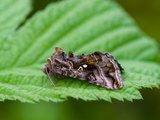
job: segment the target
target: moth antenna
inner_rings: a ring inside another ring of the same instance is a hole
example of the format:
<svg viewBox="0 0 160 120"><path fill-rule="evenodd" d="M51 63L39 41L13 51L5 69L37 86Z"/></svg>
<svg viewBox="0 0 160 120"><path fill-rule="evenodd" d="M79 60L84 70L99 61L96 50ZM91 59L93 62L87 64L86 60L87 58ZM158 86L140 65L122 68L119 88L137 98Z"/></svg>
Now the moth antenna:
<svg viewBox="0 0 160 120"><path fill-rule="evenodd" d="M53 85L55 88L55 85L53 81L52 81L50 76L47 70L46 68L46 70L47 76L51 85Z"/></svg>

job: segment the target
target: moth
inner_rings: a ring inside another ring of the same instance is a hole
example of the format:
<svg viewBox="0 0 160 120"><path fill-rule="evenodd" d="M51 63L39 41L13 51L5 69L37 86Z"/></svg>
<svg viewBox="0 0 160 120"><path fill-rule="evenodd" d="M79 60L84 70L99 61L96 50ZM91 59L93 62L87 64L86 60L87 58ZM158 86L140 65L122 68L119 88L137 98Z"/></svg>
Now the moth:
<svg viewBox="0 0 160 120"><path fill-rule="evenodd" d="M123 81L121 75L123 71L123 69L116 59L110 54L109 53L95 52L91 54L85 55L84 54L77 56L74 55L73 52L68 52L68 54L65 53L61 48L57 47L56 46L55 51L49 59L48 57L48 61L45 65L43 69L43 71L48 77L51 82L51 76L65 76L78 79L87 81L90 83L103 87L107 89L119 89L123 87Z"/></svg>

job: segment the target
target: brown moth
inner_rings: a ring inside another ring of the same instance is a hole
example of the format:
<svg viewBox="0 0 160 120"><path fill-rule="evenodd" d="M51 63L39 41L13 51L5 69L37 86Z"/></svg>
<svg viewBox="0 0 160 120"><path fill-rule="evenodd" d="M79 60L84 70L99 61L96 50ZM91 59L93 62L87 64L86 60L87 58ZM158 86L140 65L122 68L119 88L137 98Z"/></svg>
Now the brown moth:
<svg viewBox="0 0 160 120"><path fill-rule="evenodd" d="M83 54L79 56L73 56L75 55L71 52L70 52L67 54L64 53L62 49L57 47L56 49L55 47L55 52L49 59L48 57L48 62L43 69L44 73L47 74L48 77L51 82L51 76L66 76L74 78L77 78L81 80L85 80L89 82L90 83L109 89L118 89L123 87L123 83L121 75L123 71L123 69L119 63L113 58L113 56L108 53L95 52L91 54L85 55Z"/></svg>

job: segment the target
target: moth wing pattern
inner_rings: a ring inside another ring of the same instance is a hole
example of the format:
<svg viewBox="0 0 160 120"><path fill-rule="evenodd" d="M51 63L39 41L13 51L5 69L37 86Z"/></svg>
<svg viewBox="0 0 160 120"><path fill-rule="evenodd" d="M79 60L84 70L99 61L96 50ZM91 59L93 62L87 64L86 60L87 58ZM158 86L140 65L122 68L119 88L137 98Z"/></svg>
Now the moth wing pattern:
<svg viewBox="0 0 160 120"><path fill-rule="evenodd" d="M116 59L110 54L109 53L95 52L91 54L86 55L84 54L77 56L74 55L73 52L69 52L68 54L65 54L62 49L57 47L56 49L55 47L55 51L53 54L49 59L48 57L48 62L43 69L44 73L47 74L47 75L49 79L53 76L65 76L79 79L88 81L90 83L109 89L119 89L123 87L123 81L121 75L123 73L123 69Z"/></svg>

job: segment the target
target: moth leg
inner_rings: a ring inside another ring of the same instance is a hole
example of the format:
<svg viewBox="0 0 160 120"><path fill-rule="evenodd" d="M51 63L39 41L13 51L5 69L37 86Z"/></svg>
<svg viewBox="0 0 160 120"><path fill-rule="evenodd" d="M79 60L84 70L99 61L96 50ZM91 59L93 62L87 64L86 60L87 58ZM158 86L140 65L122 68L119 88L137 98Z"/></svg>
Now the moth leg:
<svg viewBox="0 0 160 120"><path fill-rule="evenodd" d="M53 85L55 88L55 85L51 78L49 73L47 69L46 70L45 73L46 71L47 75L48 79L51 85Z"/></svg>
<svg viewBox="0 0 160 120"><path fill-rule="evenodd" d="M51 70L52 69L53 69L52 59L50 58L48 58L48 64Z"/></svg>

